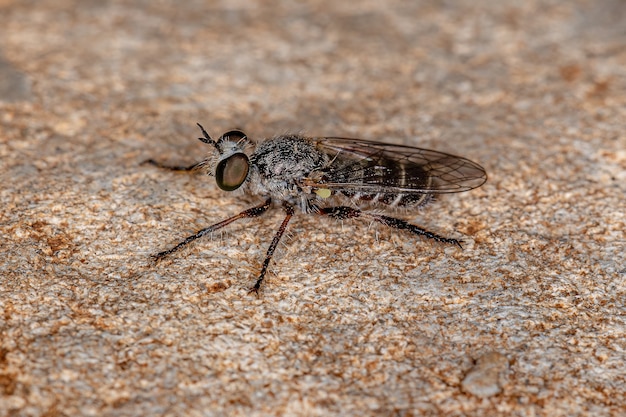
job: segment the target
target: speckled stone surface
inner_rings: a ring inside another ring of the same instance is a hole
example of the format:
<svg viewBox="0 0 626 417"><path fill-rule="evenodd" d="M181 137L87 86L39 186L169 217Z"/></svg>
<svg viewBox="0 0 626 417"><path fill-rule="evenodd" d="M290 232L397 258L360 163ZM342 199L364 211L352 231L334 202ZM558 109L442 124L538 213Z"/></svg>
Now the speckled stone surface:
<svg viewBox="0 0 626 417"><path fill-rule="evenodd" d="M186 2L40 2L4 0L0 8L0 416L122 416L419 415L530 416L619 415L626 408L626 204L626 2L620 1L436 2L432 1ZM149 258L197 230L262 201L220 191L210 177L163 171L140 163L149 158L178 164L197 162L208 148L197 140L199 121L214 135L238 126L255 139L287 132L354 137L408 144L459 154L483 164L490 181L472 192L445 196L415 213L394 213L434 232L464 240L464 249L426 241L376 225L298 215L292 222L259 298L248 294L282 215L280 209L199 241L157 266Z"/></svg>

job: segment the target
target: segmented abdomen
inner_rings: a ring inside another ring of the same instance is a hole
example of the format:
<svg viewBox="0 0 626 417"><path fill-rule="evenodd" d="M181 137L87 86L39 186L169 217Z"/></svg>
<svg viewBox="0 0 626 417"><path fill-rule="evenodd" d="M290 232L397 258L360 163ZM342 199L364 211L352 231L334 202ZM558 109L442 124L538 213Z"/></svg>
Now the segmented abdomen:
<svg viewBox="0 0 626 417"><path fill-rule="evenodd" d="M339 192L349 198L358 206L361 205L375 205L379 204L391 207L407 208L418 207L428 203L432 197L432 195L423 193L413 193L409 194L401 193L369 193L348 191L343 191Z"/></svg>

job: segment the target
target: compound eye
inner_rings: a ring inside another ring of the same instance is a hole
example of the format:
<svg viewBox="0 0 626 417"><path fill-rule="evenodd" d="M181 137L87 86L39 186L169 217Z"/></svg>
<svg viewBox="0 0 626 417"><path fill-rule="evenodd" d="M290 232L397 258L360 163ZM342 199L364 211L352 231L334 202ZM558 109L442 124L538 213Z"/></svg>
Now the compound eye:
<svg viewBox="0 0 626 417"><path fill-rule="evenodd" d="M216 181L219 188L226 191L234 191L242 185L248 175L249 167L249 158L243 153L236 153L219 162L216 169Z"/></svg>
<svg viewBox="0 0 626 417"><path fill-rule="evenodd" d="M221 142L226 140L234 142L237 142L247 137L247 136L243 131L239 130L232 130L223 134L218 140L218 142Z"/></svg>

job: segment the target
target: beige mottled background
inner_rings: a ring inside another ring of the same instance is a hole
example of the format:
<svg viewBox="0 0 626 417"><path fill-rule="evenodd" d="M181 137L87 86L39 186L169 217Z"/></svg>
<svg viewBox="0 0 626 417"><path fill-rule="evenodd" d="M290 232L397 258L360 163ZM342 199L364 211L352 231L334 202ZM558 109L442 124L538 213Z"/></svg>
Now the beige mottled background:
<svg viewBox="0 0 626 417"><path fill-rule="evenodd" d="M534 416L620 415L626 405L626 258L625 253L626 129L626 2L619 0L579 1L249 1L53 1L1 1L0 11L0 416L150 415L189 416L468 415ZM462 155L483 164L490 175L487 184L473 192L446 196L420 212L402 216L437 233L465 240L464 250L423 240L374 225L297 216L259 299L247 294L282 215L281 210L207 238L160 265L150 264L149 256L197 230L260 201L220 192L210 178L162 171L139 163L149 157L178 164L196 162L208 148L197 140L199 121L214 135L238 126L256 138L287 132L359 137L429 147Z"/></svg>

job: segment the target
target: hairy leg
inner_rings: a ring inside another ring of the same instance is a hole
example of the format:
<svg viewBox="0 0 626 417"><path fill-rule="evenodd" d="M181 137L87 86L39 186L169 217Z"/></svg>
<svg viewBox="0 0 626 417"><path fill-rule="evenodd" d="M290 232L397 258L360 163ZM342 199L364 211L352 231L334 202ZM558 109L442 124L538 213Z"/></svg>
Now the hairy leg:
<svg viewBox="0 0 626 417"><path fill-rule="evenodd" d="M351 218L364 218L372 220L387 226L401 230L405 230L414 234L445 243L453 244L462 248L460 240L443 237L400 219L388 216L376 214L345 206L335 206L337 207L320 208L318 214L328 216L340 220Z"/></svg>
<svg viewBox="0 0 626 417"><path fill-rule="evenodd" d="M267 269L272 258L276 248L286 229L288 223L294 214L294 208L286 202L282 204L286 214L286 215L282 222L271 243L267 251L265 259L259 276L254 286L250 290L249 292L254 292L258 295L259 290L262 282L263 281L267 271Z"/></svg>
<svg viewBox="0 0 626 417"><path fill-rule="evenodd" d="M247 209L236 215L201 230L185 239L173 247L169 249L152 256L152 258L158 261L182 248L197 239L205 235L220 229L237 220L245 218L252 218L260 216L270 208L271 204L271 200L269 197L265 202L257 206Z"/></svg>
<svg viewBox="0 0 626 417"><path fill-rule="evenodd" d="M149 159L141 163L143 164L147 164L155 166L159 168L168 170L173 171L192 171L197 169L202 166L202 162L194 163L193 165L185 166L174 166L166 165L152 159Z"/></svg>

